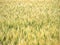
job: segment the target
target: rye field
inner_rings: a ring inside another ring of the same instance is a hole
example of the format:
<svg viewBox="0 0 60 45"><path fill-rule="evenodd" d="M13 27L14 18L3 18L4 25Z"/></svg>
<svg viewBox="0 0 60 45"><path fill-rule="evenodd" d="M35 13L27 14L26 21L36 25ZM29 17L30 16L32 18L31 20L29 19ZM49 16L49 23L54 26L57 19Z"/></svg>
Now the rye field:
<svg viewBox="0 0 60 45"><path fill-rule="evenodd" d="M0 45L60 45L60 0L0 0Z"/></svg>

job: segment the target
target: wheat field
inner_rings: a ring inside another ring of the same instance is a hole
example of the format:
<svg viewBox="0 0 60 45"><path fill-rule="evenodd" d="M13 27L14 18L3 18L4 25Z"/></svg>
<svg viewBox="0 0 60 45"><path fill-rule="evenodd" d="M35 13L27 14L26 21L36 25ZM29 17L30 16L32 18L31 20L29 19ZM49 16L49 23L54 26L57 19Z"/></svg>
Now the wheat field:
<svg viewBox="0 0 60 45"><path fill-rule="evenodd" d="M0 45L60 45L60 0L0 0Z"/></svg>

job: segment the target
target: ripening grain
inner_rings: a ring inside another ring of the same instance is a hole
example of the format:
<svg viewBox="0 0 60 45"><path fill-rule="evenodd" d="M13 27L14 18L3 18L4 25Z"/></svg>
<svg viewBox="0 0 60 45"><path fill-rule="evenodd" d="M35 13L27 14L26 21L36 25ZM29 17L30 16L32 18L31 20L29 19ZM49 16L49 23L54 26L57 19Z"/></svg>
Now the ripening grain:
<svg viewBox="0 0 60 45"><path fill-rule="evenodd" d="M60 45L60 32L59 34L60 28L60 11L59 13L60 9L60 3L59 5L60 1L58 0L28 0L30 1L26 0L8 0L10 1L6 0L0 0L0 45Z"/></svg>

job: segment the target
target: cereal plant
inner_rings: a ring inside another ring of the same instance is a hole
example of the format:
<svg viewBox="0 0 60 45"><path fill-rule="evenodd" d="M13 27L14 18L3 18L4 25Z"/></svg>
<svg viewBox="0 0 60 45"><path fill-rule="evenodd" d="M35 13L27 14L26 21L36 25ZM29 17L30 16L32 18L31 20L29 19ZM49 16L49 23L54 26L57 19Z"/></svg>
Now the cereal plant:
<svg viewBox="0 0 60 45"><path fill-rule="evenodd" d="M0 45L60 45L60 0L0 0Z"/></svg>

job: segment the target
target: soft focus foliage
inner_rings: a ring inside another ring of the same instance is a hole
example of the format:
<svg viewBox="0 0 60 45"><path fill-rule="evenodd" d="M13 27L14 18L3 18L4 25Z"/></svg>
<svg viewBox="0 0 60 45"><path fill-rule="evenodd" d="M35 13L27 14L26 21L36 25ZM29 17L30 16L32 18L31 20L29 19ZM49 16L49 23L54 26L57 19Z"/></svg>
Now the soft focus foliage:
<svg viewBox="0 0 60 45"><path fill-rule="evenodd" d="M58 0L0 0L0 45L59 45L60 43L60 37L59 34L60 36L59 30L60 32L60 11L59 13L60 9L60 3L59 5L60 1Z"/></svg>

